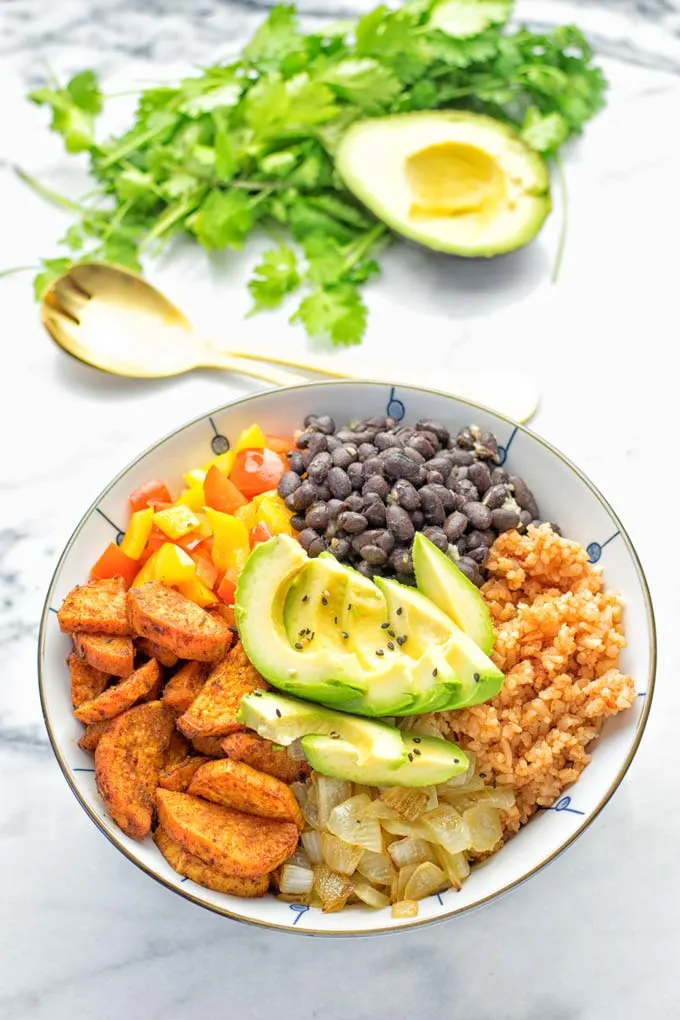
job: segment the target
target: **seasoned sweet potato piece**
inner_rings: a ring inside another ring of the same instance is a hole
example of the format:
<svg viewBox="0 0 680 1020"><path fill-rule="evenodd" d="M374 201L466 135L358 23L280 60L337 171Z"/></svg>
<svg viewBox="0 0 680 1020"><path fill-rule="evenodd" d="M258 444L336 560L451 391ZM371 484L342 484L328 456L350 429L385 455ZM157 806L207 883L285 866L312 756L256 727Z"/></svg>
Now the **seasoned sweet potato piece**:
<svg viewBox="0 0 680 1020"><path fill-rule="evenodd" d="M289 786L274 777L258 771L247 764L227 759L204 764L196 773L189 787L188 793L249 814L295 823L301 832L304 827L304 820L299 805Z"/></svg>
<svg viewBox="0 0 680 1020"><path fill-rule="evenodd" d="M163 701L180 714L185 712L199 693L207 678L210 668L207 663L194 661L184 664L167 683L163 693Z"/></svg>
<svg viewBox="0 0 680 1020"><path fill-rule="evenodd" d="M204 863L201 859L187 852L177 843L159 825L154 834L153 839L159 850L174 870L197 884L216 891L232 895L251 898L261 896L268 890L270 876L266 875L256 878L242 878L226 875Z"/></svg>
<svg viewBox="0 0 680 1020"><path fill-rule="evenodd" d="M125 583L122 578L107 578L93 581L73 589L66 597L57 614L60 629L66 633L84 632L88 633L126 636L132 633L126 610Z"/></svg>
<svg viewBox="0 0 680 1020"><path fill-rule="evenodd" d="M103 721L92 723L88 725L78 741L78 746L82 749L94 753L99 741L109 724L110 720L103 720Z"/></svg>
<svg viewBox="0 0 680 1020"><path fill-rule="evenodd" d="M130 624L136 634L162 645L180 658L210 662L222 659L232 641L232 634L220 617L212 615L174 590L156 581L150 581L137 588L130 589L127 595L127 611Z"/></svg>
<svg viewBox="0 0 680 1020"><path fill-rule="evenodd" d="M109 723L100 738L95 751L95 777L99 792L111 817L128 836L141 840L150 830L153 815L154 793L174 727L174 714L159 700L131 708Z"/></svg>
<svg viewBox="0 0 680 1020"><path fill-rule="evenodd" d="M159 786L165 789L181 792L186 792L193 777L199 768L210 761L208 757L198 756L190 756L177 763L164 767L159 776Z"/></svg>
<svg viewBox="0 0 680 1020"><path fill-rule="evenodd" d="M130 676L134 669L134 650L133 643L130 637L82 633L73 635L74 646L77 654L96 669L114 676L124 678Z"/></svg>
<svg viewBox="0 0 680 1020"><path fill-rule="evenodd" d="M285 783L291 783L305 778L311 774L311 768L306 761L293 759L285 749L276 749L271 741L249 732L236 732L226 737L222 742L222 748L227 758L245 763L258 770L276 778Z"/></svg>
<svg viewBox="0 0 680 1020"><path fill-rule="evenodd" d="M234 608L233 606L228 606L222 602L218 602L215 606L210 608L209 612L217 615L223 619L225 623L229 626L233 633L237 633Z"/></svg>
<svg viewBox="0 0 680 1020"><path fill-rule="evenodd" d="M164 768L168 768L182 761L189 755L190 749L189 741L179 732L175 729L172 735L164 761Z"/></svg>
<svg viewBox="0 0 680 1020"><path fill-rule="evenodd" d="M227 657L213 669L199 694L188 709L178 720L177 725L190 739L199 736L224 736L245 728L235 719L242 697L258 689L268 689L268 685L250 663L240 645L234 648Z"/></svg>
<svg viewBox="0 0 680 1020"><path fill-rule="evenodd" d="M222 742L220 737L196 737L191 739L191 743L195 751L200 755L213 759L226 757L222 748Z"/></svg>
<svg viewBox="0 0 680 1020"><path fill-rule="evenodd" d="M211 866L227 874L248 878L257 878L269 873L290 857L297 845L299 834L297 827L291 823L247 815L229 808L202 800L196 797L159 788L156 793L159 822L169 835L187 852L193 854Z"/></svg>
<svg viewBox="0 0 680 1020"><path fill-rule="evenodd" d="M175 667L179 661L177 656L172 652L161 645L146 638L138 638L136 642L136 650L148 658L156 658L162 666L170 669Z"/></svg>
<svg viewBox="0 0 680 1020"><path fill-rule="evenodd" d="M94 668L75 653L71 653L66 660L70 674L71 699L74 708L78 708L82 704L99 696L105 690L111 676Z"/></svg>
<svg viewBox="0 0 680 1020"><path fill-rule="evenodd" d="M91 723L113 718L119 715L149 693L157 683L161 674L160 667L156 660L151 659L127 678L110 687L95 699L82 705L74 711L75 717L85 723Z"/></svg>

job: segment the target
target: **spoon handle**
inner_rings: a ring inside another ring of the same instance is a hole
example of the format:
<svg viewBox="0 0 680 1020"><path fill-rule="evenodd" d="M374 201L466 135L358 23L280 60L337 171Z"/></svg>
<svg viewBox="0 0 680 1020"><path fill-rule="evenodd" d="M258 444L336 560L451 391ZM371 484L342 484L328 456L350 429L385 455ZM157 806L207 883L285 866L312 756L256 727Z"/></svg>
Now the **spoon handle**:
<svg viewBox="0 0 680 1020"><path fill-rule="evenodd" d="M297 385L310 381L304 377L266 363L264 359L260 361L252 361L245 357L233 357L230 353L217 351L211 349L202 361L200 367L218 368L253 377L270 383L276 386L286 386Z"/></svg>

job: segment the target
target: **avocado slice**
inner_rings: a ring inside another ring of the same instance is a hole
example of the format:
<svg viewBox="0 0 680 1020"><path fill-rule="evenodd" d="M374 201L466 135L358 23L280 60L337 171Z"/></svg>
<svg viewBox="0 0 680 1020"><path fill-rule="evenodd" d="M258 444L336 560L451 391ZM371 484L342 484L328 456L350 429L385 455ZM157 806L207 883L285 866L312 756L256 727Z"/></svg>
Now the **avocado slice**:
<svg viewBox="0 0 680 1020"><path fill-rule="evenodd" d="M436 785L445 782L468 769L468 758L461 749L445 740L426 736L403 736L406 759L397 769L385 768L382 763L372 758L367 758L360 762L356 746L349 741L318 735L310 735L302 738L301 744L310 765L318 772L331 777L367 785L417 787Z"/></svg>
<svg viewBox="0 0 680 1020"><path fill-rule="evenodd" d="M406 752L400 730L385 723L366 720L327 709L311 703L268 692L255 692L243 697L237 715L238 720L264 737L284 746L288 746L295 740L310 734L325 736L332 744L347 742L352 749L355 760L360 767L367 761L377 762L385 772L399 767L405 759Z"/></svg>
<svg viewBox="0 0 680 1020"><path fill-rule="evenodd" d="M549 174L545 162L513 129L483 115L455 110L441 110L401 114L363 120L353 124L343 136L336 157L336 166L346 185L375 215L395 231L434 250L467 257L490 256L514 250L529 242L538 232L550 210Z"/></svg>
<svg viewBox="0 0 680 1020"><path fill-rule="evenodd" d="M418 531L413 542L413 560L418 589L456 624L488 655L492 651L494 640L494 632L489 611L478 589L446 555L442 552L422 533Z"/></svg>

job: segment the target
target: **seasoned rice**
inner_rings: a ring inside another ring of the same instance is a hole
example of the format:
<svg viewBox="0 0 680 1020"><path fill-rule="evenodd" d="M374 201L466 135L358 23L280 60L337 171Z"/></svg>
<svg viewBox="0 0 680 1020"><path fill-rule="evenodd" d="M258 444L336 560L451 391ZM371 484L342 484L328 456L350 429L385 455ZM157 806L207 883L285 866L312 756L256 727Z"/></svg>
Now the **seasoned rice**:
<svg viewBox="0 0 680 1020"><path fill-rule="evenodd" d="M589 563L585 548L554 533L549 525L530 527L524 536L513 530L499 536L491 549L487 565L489 579L482 589L497 634L492 658L507 676L501 692L493 701L469 709L443 713L437 721L445 724L445 734L476 756L477 769L488 781L513 787L517 806L504 816L504 836L508 839L539 807L553 804L564 788L575 781L590 759L588 747L598 735L606 718L631 706L635 697L634 680L618 670L618 655L626 643L622 630L622 606L618 594L605 590L600 572Z"/></svg>

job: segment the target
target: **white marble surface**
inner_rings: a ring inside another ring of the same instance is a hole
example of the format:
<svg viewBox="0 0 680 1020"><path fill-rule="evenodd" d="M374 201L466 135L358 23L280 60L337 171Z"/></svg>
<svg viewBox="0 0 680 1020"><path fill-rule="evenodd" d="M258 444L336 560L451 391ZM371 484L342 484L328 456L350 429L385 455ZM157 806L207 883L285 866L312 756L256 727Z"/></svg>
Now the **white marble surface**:
<svg viewBox="0 0 680 1020"><path fill-rule="evenodd" d="M558 285L548 283L557 232L556 216L532 249L489 265L462 265L397 246L387 255L385 277L370 290L369 350L408 364L413 336L432 365L522 364L536 373L544 400L534 426L586 469L620 511L648 572L658 614L660 653L657 693L643 745L620 792L578 844L530 883L481 911L435 928L371 941L312 941L243 927L201 911L151 882L104 840L77 806L52 757L41 721L35 669L36 632L43 594L58 553L82 512L106 481L141 448L178 422L247 390L251 384L206 373L154 384L110 379L64 357L42 334L26 274L0 279L5 360L0 483L0 919L0 1017L4 1020L114 1020L171 1020L232 1014L246 1020L275 1016L343 1020L468 1017L472 1020L656 1020L679 1017L680 882L677 863L680 834L676 772L680 656L673 642L680 616L677 545L677 243L680 220L680 11L667 0L598 4L520 3L520 13L538 23L567 15L588 25L605 53L612 84L609 106L566 159L570 193L569 246ZM52 251L66 219L28 194L9 169L16 162L60 187L80 187L45 127L45 114L23 102L23 92L40 79L44 58L60 73L94 65L113 86L169 77L185 65L217 57L249 31L266 4L190 0L65 0L54 7L39 0L0 2L0 266L27 264ZM304 346L283 315L245 320L244 261L239 255L211 263L187 246L150 270L198 321L216 334Z"/></svg>

